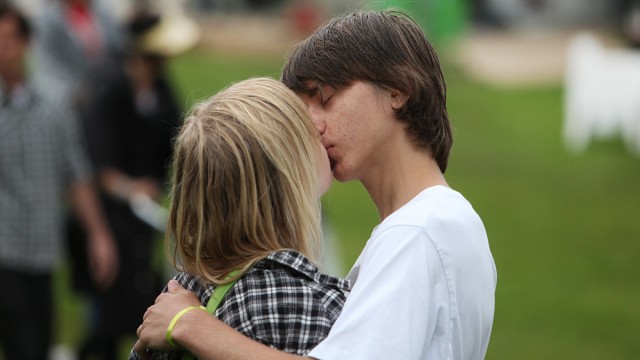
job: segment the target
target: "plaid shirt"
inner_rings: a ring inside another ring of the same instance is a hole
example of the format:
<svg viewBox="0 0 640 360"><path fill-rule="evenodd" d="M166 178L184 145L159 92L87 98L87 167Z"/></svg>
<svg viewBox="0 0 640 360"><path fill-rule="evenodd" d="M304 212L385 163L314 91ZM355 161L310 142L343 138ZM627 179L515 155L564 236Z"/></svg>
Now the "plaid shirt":
<svg viewBox="0 0 640 360"><path fill-rule="evenodd" d="M262 343L283 351L300 355L305 355L327 336L331 327L341 312L349 290L349 281L323 274L300 253L290 250L273 253L253 266L249 271L236 282L223 299L215 313L216 317L245 335ZM206 305L215 287L185 273L180 273L175 278L186 288L196 293L202 304ZM153 351L152 359L181 359L182 351ZM133 350L130 355L130 359L139 359Z"/></svg>
<svg viewBox="0 0 640 360"><path fill-rule="evenodd" d="M0 79L0 267L33 273L49 272L57 262L63 249L62 235L67 193L71 184L89 175L90 165L80 144L78 124L75 118L59 104L45 99L25 85L15 89L12 94L5 93L3 84Z"/></svg>

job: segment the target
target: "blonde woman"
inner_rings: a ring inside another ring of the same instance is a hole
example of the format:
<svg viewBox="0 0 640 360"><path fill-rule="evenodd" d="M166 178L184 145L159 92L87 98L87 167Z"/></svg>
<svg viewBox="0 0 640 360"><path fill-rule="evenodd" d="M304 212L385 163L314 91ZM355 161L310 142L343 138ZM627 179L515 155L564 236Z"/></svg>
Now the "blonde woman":
<svg viewBox="0 0 640 360"><path fill-rule="evenodd" d="M264 77L238 82L196 106L185 122L175 142L172 181L172 199L166 237L173 264L180 272L175 279L184 287L194 292L205 306L213 290L221 284L235 281L215 312L215 316L245 335L269 346L291 353L304 355L325 338L342 309L348 287L347 281L320 274L314 263L321 249L321 217L319 196L327 190L332 180L328 157L304 104L295 94L279 82ZM143 358L180 358L182 353L179 349L141 354ZM187 307L180 317L186 317L203 309ZM130 358L137 359L139 354L132 350Z"/></svg>

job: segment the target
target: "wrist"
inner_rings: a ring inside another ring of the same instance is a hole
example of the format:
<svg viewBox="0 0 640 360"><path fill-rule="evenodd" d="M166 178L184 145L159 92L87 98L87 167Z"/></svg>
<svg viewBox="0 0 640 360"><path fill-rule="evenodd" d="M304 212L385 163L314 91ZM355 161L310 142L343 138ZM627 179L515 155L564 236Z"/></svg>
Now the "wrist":
<svg viewBox="0 0 640 360"><path fill-rule="evenodd" d="M167 329L166 334L166 340L168 344L174 348L181 348L185 338L183 336L187 333L189 318L193 316L199 312L200 309L206 312L206 308L203 306L187 306L174 315Z"/></svg>
<svg viewBox="0 0 640 360"><path fill-rule="evenodd" d="M89 230L88 235L88 240L94 244L97 244L109 242L111 239L111 233L107 227L105 226L99 226Z"/></svg>

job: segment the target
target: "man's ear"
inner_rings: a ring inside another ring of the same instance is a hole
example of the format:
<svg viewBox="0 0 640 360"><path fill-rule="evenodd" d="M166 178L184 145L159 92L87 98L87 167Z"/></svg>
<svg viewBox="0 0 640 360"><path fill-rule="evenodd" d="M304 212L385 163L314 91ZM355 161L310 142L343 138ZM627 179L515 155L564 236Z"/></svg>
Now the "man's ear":
<svg viewBox="0 0 640 360"><path fill-rule="evenodd" d="M391 89L390 91L391 101L391 105L394 110L397 110L402 108L406 103L408 99L408 96L396 89Z"/></svg>

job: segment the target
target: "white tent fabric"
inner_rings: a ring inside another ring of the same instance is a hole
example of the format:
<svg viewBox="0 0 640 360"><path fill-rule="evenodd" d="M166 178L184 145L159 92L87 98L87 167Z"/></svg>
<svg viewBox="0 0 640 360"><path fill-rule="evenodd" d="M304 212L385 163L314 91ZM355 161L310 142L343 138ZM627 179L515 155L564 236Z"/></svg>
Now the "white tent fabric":
<svg viewBox="0 0 640 360"><path fill-rule="evenodd" d="M568 48L565 87L565 113L564 136L565 143L569 150L578 153L586 151L592 139L605 139L621 136L629 150L640 156L640 51L629 49L607 49L592 34L582 33L572 39Z"/></svg>

